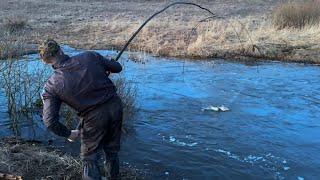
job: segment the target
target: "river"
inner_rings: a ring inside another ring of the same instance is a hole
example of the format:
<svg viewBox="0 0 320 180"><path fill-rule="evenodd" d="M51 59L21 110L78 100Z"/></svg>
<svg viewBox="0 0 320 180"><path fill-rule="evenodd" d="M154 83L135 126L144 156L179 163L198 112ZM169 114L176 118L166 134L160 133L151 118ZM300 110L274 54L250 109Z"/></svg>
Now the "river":
<svg viewBox="0 0 320 180"><path fill-rule="evenodd" d="M124 74L129 81L137 86L138 97L137 102L139 109L133 120L134 133L124 136L120 156L122 161L146 172L149 179L268 179L320 179L320 67L316 66L291 63L284 63L272 61L255 63L242 63L223 60L187 60L156 57L145 55L145 63L135 63L127 60L129 56L125 55L122 60L124 67ZM6 110L4 94L0 92L0 100L1 136L8 136L11 132L7 127L8 116ZM215 107L224 105L231 111L219 112L204 109L211 106ZM47 138L52 136L43 126L39 128L39 138ZM75 54L81 51L65 46L65 51L69 54ZM116 55L115 51L97 51L103 55ZM30 55L28 59L32 59L39 63L37 55ZM25 136L30 136L26 129Z"/></svg>

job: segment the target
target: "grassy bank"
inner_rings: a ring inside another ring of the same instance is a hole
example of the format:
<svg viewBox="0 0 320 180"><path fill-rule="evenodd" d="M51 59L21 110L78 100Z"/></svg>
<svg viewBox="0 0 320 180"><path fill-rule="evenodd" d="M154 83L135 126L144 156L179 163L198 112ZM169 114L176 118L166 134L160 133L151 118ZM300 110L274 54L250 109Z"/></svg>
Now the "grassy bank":
<svg viewBox="0 0 320 180"><path fill-rule="evenodd" d="M314 63L320 63L319 28L318 23L308 23L298 28L287 27L279 28L279 23L284 23L282 16L283 11L288 12L291 7L285 7L278 1L273 0L265 1L247 1L243 0L227 1L199 1L195 2L208 8L224 19L212 19L199 24L200 21L209 15L194 7L183 6L173 8L161 15L145 28L129 48L130 50L145 51L158 55L179 57L204 58L212 57L255 60L260 59L274 59L288 61ZM0 1L0 17L4 19L10 16L21 16L28 14L24 19L26 23L18 22L17 27L28 26L28 43L38 43L41 38L52 37L63 43L79 48L94 49L120 49L131 35L143 21L153 13L172 1L98 1L82 1L60 0L51 1L29 0ZM5 28L8 21L0 20L0 24ZM317 15L317 7L312 13L312 16ZM312 12L306 6L304 12ZM302 16L289 15L295 19ZM276 22L273 17L278 18ZM192 31L194 27L198 28Z"/></svg>
<svg viewBox="0 0 320 180"><path fill-rule="evenodd" d="M28 142L20 140L10 139L0 139L0 179L4 174L15 175L16 177L20 176L24 179L81 179L81 169L82 165L80 160L78 157L74 157L59 150L51 146L46 146L37 142ZM138 177L138 173L136 169L131 168L127 167L122 167L121 172L121 179L141 179L141 177Z"/></svg>

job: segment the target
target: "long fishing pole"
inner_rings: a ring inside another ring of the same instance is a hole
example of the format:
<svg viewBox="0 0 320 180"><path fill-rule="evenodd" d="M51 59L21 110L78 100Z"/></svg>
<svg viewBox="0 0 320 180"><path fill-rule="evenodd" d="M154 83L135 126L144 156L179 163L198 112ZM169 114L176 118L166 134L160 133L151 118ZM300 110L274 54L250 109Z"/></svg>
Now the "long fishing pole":
<svg viewBox="0 0 320 180"><path fill-rule="evenodd" d="M123 53L127 48L133 40L138 34L145 26L148 22L158 15L165 11L169 8L176 5L188 5L195 6L211 14L211 18L216 17L217 17L212 11L207 8L203 7L202 6L195 3L187 2L177 2L170 4L165 7L162 9L158 11L151 16L138 28L130 38L123 47L122 49L118 54L114 60L117 61L119 60ZM80 121L76 129L80 130L82 127L84 122Z"/></svg>
<svg viewBox="0 0 320 180"><path fill-rule="evenodd" d="M158 15L160 14L169 8L176 5L188 5L195 6L201 9L206 11L212 15L211 18L213 17L217 17L212 11L195 3L187 2L177 2L170 4L166 6L166 7L155 13L146 20L135 32L130 38L124 46L121 51L120 51L115 59L117 61L119 60L124 51L125 51L132 41L138 34L148 22Z"/></svg>

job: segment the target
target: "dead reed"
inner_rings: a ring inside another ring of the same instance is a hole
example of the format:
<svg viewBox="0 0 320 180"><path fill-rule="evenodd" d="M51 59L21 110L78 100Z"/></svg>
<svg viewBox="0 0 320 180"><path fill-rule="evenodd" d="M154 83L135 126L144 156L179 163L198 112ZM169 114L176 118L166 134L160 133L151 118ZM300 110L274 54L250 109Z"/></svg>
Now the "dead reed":
<svg viewBox="0 0 320 180"><path fill-rule="evenodd" d="M291 28L298 28L300 29L306 27L304 26L317 25L320 23L320 3L319 1L307 2L309 1L305 2L290 2L279 5L272 13L272 19L273 23L278 29Z"/></svg>

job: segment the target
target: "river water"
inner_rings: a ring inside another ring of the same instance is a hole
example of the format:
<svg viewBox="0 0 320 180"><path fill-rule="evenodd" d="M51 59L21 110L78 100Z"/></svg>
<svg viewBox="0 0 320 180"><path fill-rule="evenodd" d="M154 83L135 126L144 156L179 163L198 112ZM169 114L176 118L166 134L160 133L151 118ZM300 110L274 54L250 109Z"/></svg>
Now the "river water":
<svg viewBox="0 0 320 180"><path fill-rule="evenodd" d="M273 179L320 179L320 67L293 63L263 62L256 64L248 64L221 60L187 61L179 59L154 57L146 55L143 63L135 63L127 60L128 56L124 56L122 62L125 66L124 74L129 81L137 86L139 110L133 120L134 133L123 138L121 160L147 173L147 179ZM10 133L5 124L8 119L3 92L1 92L0 112L1 124L1 135L6 136ZM227 107L231 110L226 112L205 111L204 108L222 105ZM65 46L65 51L69 54L74 54L81 51ZM116 55L114 51L97 51L103 55ZM39 138L53 136L49 133L40 133ZM30 55L28 59L37 59L37 55ZM39 131L45 132L45 127L40 127Z"/></svg>

